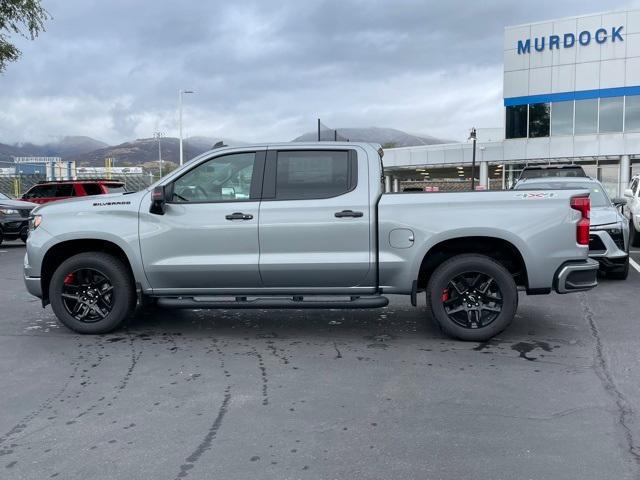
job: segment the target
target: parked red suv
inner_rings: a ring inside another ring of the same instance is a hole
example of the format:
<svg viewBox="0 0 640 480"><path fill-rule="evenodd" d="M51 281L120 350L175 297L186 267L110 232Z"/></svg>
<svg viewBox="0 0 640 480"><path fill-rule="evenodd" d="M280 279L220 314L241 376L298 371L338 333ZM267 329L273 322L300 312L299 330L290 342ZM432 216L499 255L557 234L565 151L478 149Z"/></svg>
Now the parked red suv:
<svg viewBox="0 0 640 480"><path fill-rule="evenodd" d="M58 200L75 197L125 192L124 182L111 180L69 180L67 181L49 181L41 182L31 188L22 195L21 199L35 203L42 204Z"/></svg>

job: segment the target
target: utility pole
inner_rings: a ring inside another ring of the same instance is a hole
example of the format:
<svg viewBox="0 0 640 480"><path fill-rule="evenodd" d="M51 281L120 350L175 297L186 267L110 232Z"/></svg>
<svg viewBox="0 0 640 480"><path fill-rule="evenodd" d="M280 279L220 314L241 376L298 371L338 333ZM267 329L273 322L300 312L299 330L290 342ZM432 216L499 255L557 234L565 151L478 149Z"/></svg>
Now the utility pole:
<svg viewBox="0 0 640 480"><path fill-rule="evenodd" d="M475 174L476 152L476 147L477 135L475 127L471 129L469 139L473 140L472 141L473 146L472 149L472 155L471 178L471 190L474 191L475 189Z"/></svg>
<svg viewBox="0 0 640 480"><path fill-rule="evenodd" d="M161 143L161 139L164 135L164 133L162 132L156 132L152 135L157 139L158 143L159 167L159 177L162 178L162 171L163 173L162 164L162 156Z"/></svg>
<svg viewBox="0 0 640 480"><path fill-rule="evenodd" d="M321 141L321 123L320 118L318 118L317 123L317 140L320 141Z"/></svg>
<svg viewBox="0 0 640 480"><path fill-rule="evenodd" d="M195 91L179 89L178 92L179 116L179 158L180 166L182 166L184 161L183 158L183 147L182 126L182 122L183 100L183 94L191 94Z"/></svg>

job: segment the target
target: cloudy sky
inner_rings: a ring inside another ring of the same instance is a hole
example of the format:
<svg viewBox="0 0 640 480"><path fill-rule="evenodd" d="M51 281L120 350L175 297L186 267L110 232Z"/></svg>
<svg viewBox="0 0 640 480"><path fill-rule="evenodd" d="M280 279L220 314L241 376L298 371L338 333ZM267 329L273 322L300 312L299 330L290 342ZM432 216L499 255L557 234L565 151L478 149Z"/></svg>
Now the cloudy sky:
<svg viewBox="0 0 640 480"><path fill-rule="evenodd" d="M185 97L184 124L185 136L202 135L251 141L289 140L303 132L313 130L317 116L331 127L382 126L458 140L465 139L470 126L502 126L502 47L504 26L588 13L639 6L640 2L599 0L515 2L511 0L456 1L364 0L315 1L311 0L202 1L112 0L41 0L53 18L47 24L47 30L35 42L15 38L24 55L0 76L0 142L46 142L65 135L86 135L111 143L151 136L156 129L177 136L177 89L193 89L196 93Z"/></svg>

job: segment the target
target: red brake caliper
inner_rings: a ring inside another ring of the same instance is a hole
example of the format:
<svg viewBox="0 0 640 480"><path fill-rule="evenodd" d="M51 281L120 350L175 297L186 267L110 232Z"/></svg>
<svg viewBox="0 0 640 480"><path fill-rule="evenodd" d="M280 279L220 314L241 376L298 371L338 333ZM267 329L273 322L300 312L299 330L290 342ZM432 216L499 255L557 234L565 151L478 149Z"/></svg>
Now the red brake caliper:
<svg viewBox="0 0 640 480"><path fill-rule="evenodd" d="M69 285L73 284L75 280L75 276L74 273L70 273L66 275L63 282L65 285Z"/></svg>
<svg viewBox="0 0 640 480"><path fill-rule="evenodd" d="M449 300L449 290L450 289L446 288L442 290L441 301L443 302L447 302L445 301Z"/></svg>

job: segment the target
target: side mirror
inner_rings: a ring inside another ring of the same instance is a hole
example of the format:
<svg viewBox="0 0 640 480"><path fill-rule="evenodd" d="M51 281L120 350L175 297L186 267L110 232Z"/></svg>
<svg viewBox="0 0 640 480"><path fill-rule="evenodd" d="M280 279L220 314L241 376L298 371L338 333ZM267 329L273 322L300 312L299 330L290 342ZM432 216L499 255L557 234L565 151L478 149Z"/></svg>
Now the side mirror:
<svg viewBox="0 0 640 480"><path fill-rule="evenodd" d="M614 206L619 207L623 206L627 204L627 199L625 198L618 197L612 199L612 204L613 202Z"/></svg>
<svg viewBox="0 0 640 480"><path fill-rule="evenodd" d="M151 196L151 205L149 211L150 213L158 215L164 215L165 211L166 195L166 191L165 186L158 186L153 189Z"/></svg>
<svg viewBox="0 0 640 480"><path fill-rule="evenodd" d="M629 188L628 188L624 190L623 195L626 197L632 198L633 196L633 191Z"/></svg>

